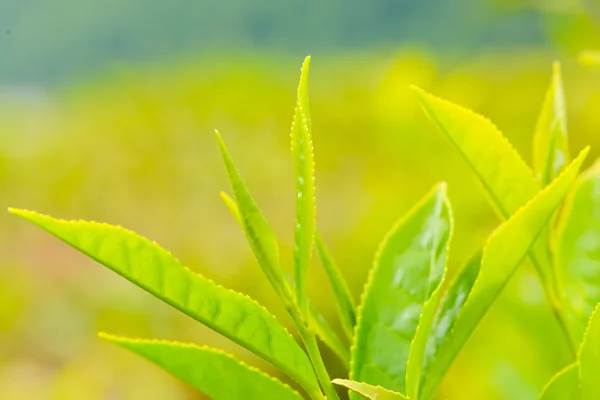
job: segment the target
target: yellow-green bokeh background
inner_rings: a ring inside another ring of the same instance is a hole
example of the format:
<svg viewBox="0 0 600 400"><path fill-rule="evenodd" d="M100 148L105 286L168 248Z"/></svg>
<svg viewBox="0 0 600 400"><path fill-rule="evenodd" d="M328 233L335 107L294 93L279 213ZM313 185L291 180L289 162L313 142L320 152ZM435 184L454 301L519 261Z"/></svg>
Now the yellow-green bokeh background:
<svg viewBox="0 0 600 400"><path fill-rule="evenodd" d="M123 225L160 243L195 271L258 300L291 327L238 228L221 203L218 192L229 187L212 130L219 128L252 192L279 237L285 268L291 268L294 192L288 136L302 54L216 52L212 54L121 66L44 91L33 88L6 88L0 98L0 208L15 206L70 219L88 219ZM593 145L588 164L600 155L600 75L577 65L576 50L588 42L587 31L571 37L559 31L553 45L541 48L482 49L462 59L449 62L434 50L408 44L394 47L314 54L310 87L316 166L318 225L358 299L378 244L392 224L438 181L447 181L456 222L450 266L454 269L480 246L499 221L489 205L482 188L457 152L421 111L408 86L412 83L492 118L529 163L531 159L531 137L555 58L562 60L568 110L570 141L573 156L587 144ZM126 336L191 341L221 347L275 375L273 367L172 309L48 235L7 214L0 214L0 398L5 400L198 399L199 395L146 361L95 338L98 330ZM479 326L446 377L436 399L534 399L548 379L568 362L568 351L530 265L524 264ZM324 314L337 324L330 287L316 261L311 272L310 296ZM324 350L334 377L344 373L332 354Z"/></svg>

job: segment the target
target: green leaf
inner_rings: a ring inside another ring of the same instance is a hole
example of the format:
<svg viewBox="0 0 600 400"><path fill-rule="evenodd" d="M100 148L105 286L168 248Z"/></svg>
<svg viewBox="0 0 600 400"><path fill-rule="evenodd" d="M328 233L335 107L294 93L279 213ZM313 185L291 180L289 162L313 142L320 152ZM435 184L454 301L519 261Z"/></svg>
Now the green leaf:
<svg viewBox="0 0 600 400"><path fill-rule="evenodd" d="M351 353L351 379L388 388L400 392L405 392L406 363L408 359L410 345L416 330L423 305L441 282L445 267L447 250L452 228L451 212L446 196L445 184L440 184L392 228L381 245L364 291L362 303L358 311L357 327Z"/></svg>
<svg viewBox="0 0 600 400"><path fill-rule="evenodd" d="M568 366L556 374L543 389L541 394L538 400L576 400L581 399L580 394L578 378L578 365L575 363Z"/></svg>
<svg viewBox="0 0 600 400"><path fill-rule="evenodd" d="M428 371L435 360L431 356L438 353L439 347L450 334L460 311L468 296L479 273L482 254L481 250L466 263L456 276L446 292L442 298L442 284L438 288L424 306L415 336L411 345L407 370L407 395L414 399L418 399L423 370Z"/></svg>
<svg viewBox="0 0 600 400"><path fill-rule="evenodd" d="M600 160L581 175L567 199L557 228L556 253L556 260L562 284L564 296L569 305L572 321L578 340L581 340L589 318L596 305L600 300L600 234Z"/></svg>
<svg viewBox="0 0 600 400"><path fill-rule="evenodd" d="M343 386L360 395L367 399L374 400L409 400L409 398L399 393L385 389L379 386L373 386L365 383L342 379L335 379L331 382L338 385Z"/></svg>
<svg viewBox="0 0 600 400"><path fill-rule="evenodd" d="M590 318L588 327L579 351L579 377L581 393L581 400L596 400L600 399L600 326L600 306L596 306L595 310Z"/></svg>
<svg viewBox="0 0 600 400"><path fill-rule="evenodd" d="M292 337L265 308L245 295L226 289L184 267L176 258L153 242L123 228L94 222L60 220L30 211L11 209L10 212L32 222L170 305L253 352L281 369L311 393L320 391L312 366L306 354Z"/></svg>
<svg viewBox="0 0 600 400"><path fill-rule="evenodd" d="M536 128L533 144L533 154L534 168L539 177L542 187L546 185L559 174L562 169L569 163L569 155L567 129L566 112L564 94L560 70L560 65L557 61L553 67L553 75L551 84L546 94Z"/></svg>
<svg viewBox="0 0 600 400"><path fill-rule="evenodd" d="M303 64L297 94L297 102L291 130L291 146L294 163L296 186L296 215L295 230L294 263L296 290L296 297L301 311L305 316L307 309L307 292L308 274L315 237L315 215L316 211L315 200L315 173L314 158L311 131L311 120L308 99L308 77L311 58L307 56Z"/></svg>
<svg viewBox="0 0 600 400"><path fill-rule="evenodd" d="M420 400L428 400L453 360L491 305L502 290L535 241L570 188L589 150L586 147L563 173L493 233L484 248L479 273L466 300L456 319L456 313L448 315L454 319L438 324L443 327L447 324L454 324L449 336L444 337L433 330L431 338L442 338L440 343L437 339L426 351L427 359L433 360L424 370ZM448 293L455 296L459 292L459 297L465 295L461 291L450 289ZM464 285L459 281L454 282L458 285ZM473 276L470 272L466 276Z"/></svg>
<svg viewBox="0 0 600 400"><path fill-rule="evenodd" d="M239 213L244 231L256 258L263 271L271 284L288 309L292 300L290 294L287 290L286 282L280 262L278 245L276 237L244 183L218 131L215 131L216 135L227 171L229 179L239 211Z"/></svg>
<svg viewBox="0 0 600 400"><path fill-rule="evenodd" d="M539 185L532 171L508 141L493 123L484 117L468 109L434 96L416 87L413 87L425 112L458 149L461 154L476 174L490 196L493 203L503 217L508 218L528 201L535 196L539 189Z"/></svg>
<svg viewBox="0 0 600 400"><path fill-rule="evenodd" d="M348 348L343 344L338 336L323 317L318 312L314 306L309 303L309 322L314 328L319 337L338 357L346 368L348 368L350 356ZM228 196L225 192L221 192L220 194L226 206L234 218L243 229L239 210L235 201Z"/></svg>
<svg viewBox="0 0 600 400"><path fill-rule="evenodd" d="M243 399L270 400L302 400L301 396L295 391L280 381L267 375L255 368L248 366L225 352L207 347L201 347L196 345L154 340L143 340L123 338L100 333L100 337L117 344L153 362L214 400L232 400Z"/></svg>
<svg viewBox="0 0 600 400"><path fill-rule="evenodd" d="M460 312L470 293L480 271L482 251L479 251L462 267L446 291L442 296L440 289L424 307L417 332L411 348L407 374L407 395L419 400L421 386L426 378L435 365L436 359L454 328ZM438 308L438 296L442 297L440 303Z"/></svg>
<svg viewBox="0 0 600 400"><path fill-rule="evenodd" d="M351 341L353 334L353 330L356 323L356 308L354 300L344 277L334 261L332 256L328 250L322 238L317 231L316 238L316 242L317 252L333 289L336 305L345 334Z"/></svg>

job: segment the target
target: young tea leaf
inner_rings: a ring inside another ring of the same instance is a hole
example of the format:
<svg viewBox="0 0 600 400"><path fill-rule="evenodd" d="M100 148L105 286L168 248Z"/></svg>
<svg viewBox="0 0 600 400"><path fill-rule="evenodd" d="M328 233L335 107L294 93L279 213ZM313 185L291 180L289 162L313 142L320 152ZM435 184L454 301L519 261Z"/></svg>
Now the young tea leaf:
<svg viewBox="0 0 600 400"><path fill-rule="evenodd" d="M585 148L563 173L493 233L484 248L479 273L450 333L443 341L432 346L435 351L426 350L427 357L433 360L423 373L423 381L419 399L428 400L439 382L455 357L523 259L551 217L573 183L589 149ZM432 337L439 337L434 331Z"/></svg>
<svg viewBox="0 0 600 400"><path fill-rule="evenodd" d="M581 400L578 377L578 364L575 363L568 366L556 374L543 389L541 394L538 400Z"/></svg>
<svg viewBox="0 0 600 400"><path fill-rule="evenodd" d="M280 262L278 245L276 237L244 183L232 159L227 150L219 132L215 131L216 135L218 141L239 212L240 217L244 231L256 258L263 271L279 296L288 306L291 301L290 294L286 289L285 279Z"/></svg>
<svg viewBox="0 0 600 400"><path fill-rule="evenodd" d="M600 367L600 306L596 306L595 310L589 320L589 324L579 351L579 377L581 393L581 400L595 400L600 399Z"/></svg>
<svg viewBox="0 0 600 400"><path fill-rule="evenodd" d="M356 309L355 304L348 286L341 272L334 261L323 240L317 231L316 238L316 242L317 252L333 289L336 304L344 332L349 339L352 340L353 330L356 323Z"/></svg>
<svg viewBox="0 0 600 400"><path fill-rule="evenodd" d="M349 361L350 357L348 349L342 342L338 336L323 317L318 312L314 306L309 301L309 322L314 328L316 333L319 337L338 357L347 369L349 366ZM221 192L220 195L229 211L240 226L243 229L240 213L235 200L231 199L226 193ZM287 290L291 292L291 288Z"/></svg>
<svg viewBox="0 0 600 400"><path fill-rule="evenodd" d="M306 354L292 337L265 308L245 295L226 289L184 267L176 258L153 242L123 228L94 222L60 220L30 211L11 209L10 212L28 220L177 309L250 350L281 369L311 393L320 391L313 368Z"/></svg>
<svg viewBox="0 0 600 400"><path fill-rule="evenodd" d="M542 187L546 185L559 174L562 169L569 163L569 155L567 131L566 112L564 94L560 70L560 65L557 61L553 67L553 75L551 84L546 94L536 128L533 143L533 154L534 168L540 180Z"/></svg>
<svg viewBox="0 0 600 400"><path fill-rule="evenodd" d="M539 189L539 185L532 171L508 141L493 123L484 117L470 110L432 95L418 88L413 87L425 112L456 147L476 174L503 218L508 218L528 201L535 196Z"/></svg>
<svg viewBox="0 0 600 400"><path fill-rule="evenodd" d="M335 384L345 387L367 399L374 400L409 400L409 398L399 393L385 389L380 386L375 386L360 382L342 379L336 379L332 381Z"/></svg>
<svg viewBox="0 0 600 400"><path fill-rule="evenodd" d="M380 247L363 294L363 300L358 312L357 326L352 350L351 379L383 387L401 392L405 391L406 364L408 359L410 345L416 330L423 305L440 284L445 267L447 249L452 229L451 211L446 196L445 184L440 184L391 229Z"/></svg>
<svg viewBox="0 0 600 400"><path fill-rule="evenodd" d="M577 338L581 340L590 316L600 298L600 161L581 175L565 203L557 229L556 252L556 262L561 279L564 296L568 302Z"/></svg>
<svg viewBox="0 0 600 400"><path fill-rule="evenodd" d="M100 333L100 337L117 344L151 361L198 390L202 393L214 400L236 400L240 399L271 400L302 400L302 396L288 386L276 379L267 375L262 372L243 363L231 355L219 350L190 344L153 340L143 340L123 338Z"/></svg>
<svg viewBox="0 0 600 400"><path fill-rule="evenodd" d="M307 290L308 274L315 237L315 215L316 211L314 177L315 173L314 158L311 131L311 120L308 99L308 77L311 58L307 56L303 64L297 94L297 102L291 130L291 148L294 161L296 184L296 216L295 229L294 264L296 288L296 297L302 313L306 316L307 306Z"/></svg>

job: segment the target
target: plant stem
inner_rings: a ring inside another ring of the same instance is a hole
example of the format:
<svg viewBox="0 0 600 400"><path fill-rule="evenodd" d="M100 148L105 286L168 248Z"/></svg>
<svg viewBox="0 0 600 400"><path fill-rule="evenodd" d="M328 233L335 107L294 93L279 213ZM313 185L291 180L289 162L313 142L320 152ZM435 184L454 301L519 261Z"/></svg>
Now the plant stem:
<svg viewBox="0 0 600 400"><path fill-rule="evenodd" d="M340 400L334 388L327 370L324 364L318 345L314 331L303 318L298 307L292 306L288 310L297 328L301 338L304 344L322 389L324 391L327 400Z"/></svg>

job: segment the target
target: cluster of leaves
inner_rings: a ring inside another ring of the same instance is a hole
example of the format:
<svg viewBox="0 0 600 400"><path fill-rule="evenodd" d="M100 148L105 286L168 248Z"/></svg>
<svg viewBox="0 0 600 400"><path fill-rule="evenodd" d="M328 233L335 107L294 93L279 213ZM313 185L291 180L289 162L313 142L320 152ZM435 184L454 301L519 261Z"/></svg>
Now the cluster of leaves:
<svg viewBox="0 0 600 400"><path fill-rule="evenodd" d="M333 383L350 388L352 398L428 400L469 337L522 261L528 257L536 268L550 305L573 352L574 363L559 373L544 390L544 399L569 398L594 399L600 387L594 380L598 335L600 315L587 322L600 297L599 261L594 252L600 233L595 185L600 178L600 167L596 166L577 178L589 149L585 149L570 164L563 93L558 64L542 108L534 138L534 170L530 169L493 123L471 111L413 88L425 111L461 153L476 174L504 222L490 236L483 247L449 280L447 262L453 229L452 211L444 182L437 185L393 226L380 245L359 305L355 303L342 274L316 229L314 158L308 96L308 73L310 57L303 64L291 134L291 143L297 188L293 279L286 276L280 260L277 239L243 181L218 131L216 134L234 196L222 195L224 202L244 232L260 266L296 326L303 348L267 310L245 295L224 288L184 267L176 258L156 244L124 228L93 222L60 220L30 211L10 209L177 309L275 365L299 385L302 393L220 351L207 347L163 341L128 339L104 334L100 336L149 359L213 399L257 398L264 399L338 399ZM314 246L330 281L345 337L339 337L308 299L307 281ZM331 381L319 350L317 337L337 355L349 372L349 379Z"/></svg>

